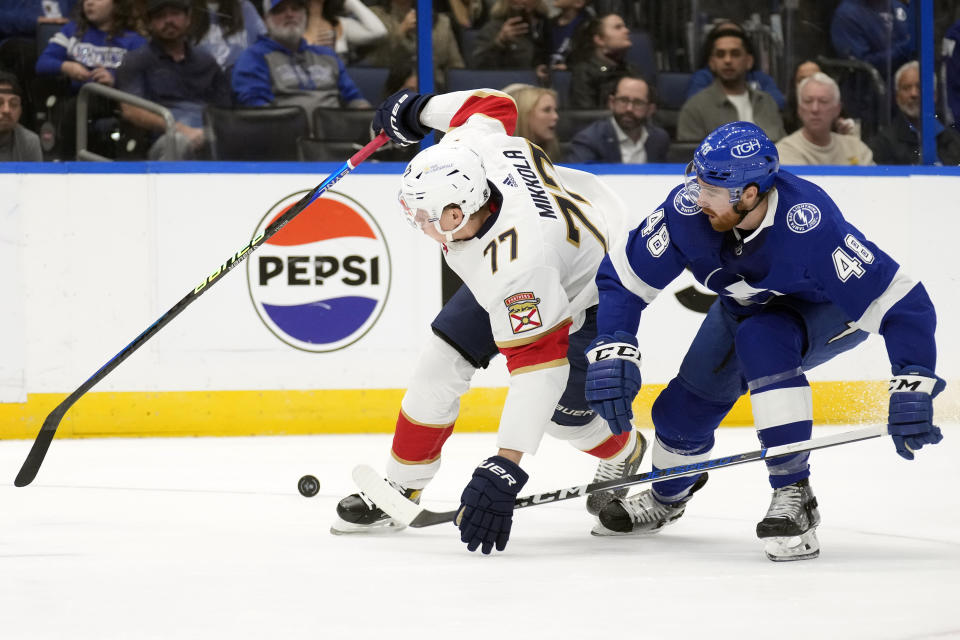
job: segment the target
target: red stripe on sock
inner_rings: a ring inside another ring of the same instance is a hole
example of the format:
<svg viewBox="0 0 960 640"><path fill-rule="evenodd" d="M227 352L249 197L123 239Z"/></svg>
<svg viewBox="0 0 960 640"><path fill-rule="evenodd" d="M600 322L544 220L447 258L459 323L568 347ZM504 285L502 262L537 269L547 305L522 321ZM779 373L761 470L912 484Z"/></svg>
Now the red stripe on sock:
<svg viewBox="0 0 960 640"><path fill-rule="evenodd" d="M599 458L606 459L611 457L620 452L626 445L629 439L629 433L624 433L617 435L612 435L599 445L585 452Z"/></svg>
<svg viewBox="0 0 960 640"><path fill-rule="evenodd" d="M414 423L401 411L398 416L392 447L392 451L395 457L409 463L420 463L431 462L439 456L444 443L453 431L454 425L442 426L444 425L428 426Z"/></svg>

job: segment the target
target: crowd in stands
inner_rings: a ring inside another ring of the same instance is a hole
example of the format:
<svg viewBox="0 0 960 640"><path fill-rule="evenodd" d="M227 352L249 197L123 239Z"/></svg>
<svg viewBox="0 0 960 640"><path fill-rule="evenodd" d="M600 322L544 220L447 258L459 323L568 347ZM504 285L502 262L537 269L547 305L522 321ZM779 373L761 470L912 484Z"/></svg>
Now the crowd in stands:
<svg viewBox="0 0 960 640"><path fill-rule="evenodd" d="M746 15L727 15L702 26L699 42L663 42L664 36L642 22L640 3L623 0L432 0L432 55L435 91L490 87L506 90L519 105L518 134L539 145L558 163L635 163L686 162L694 146L716 126L739 119L757 123L777 145L783 164L920 164L922 126L915 4L892 0L834 0L829 25L823 25L825 56L797 61L790 74L779 74L769 51L755 42ZM254 148L263 137L262 159L343 159L370 138L362 124L382 98L396 90L417 87L417 0L4 0L0 9L0 161L74 160L76 156L78 94L82 88L87 120L84 139L86 158L172 160L233 159L221 143L234 134ZM943 31L937 58L936 151L938 164L960 165L960 13ZM665 63L664 51L687 50L690 63L683 73ZM298 124L271 133L266 114L294 114ZM374 158L403 161L412 150L388 146ZM330 127L330 111L343 114L343 127ZM469 71L492 70L481 83ZM216 119L232 116L230 127Z"/></svg>

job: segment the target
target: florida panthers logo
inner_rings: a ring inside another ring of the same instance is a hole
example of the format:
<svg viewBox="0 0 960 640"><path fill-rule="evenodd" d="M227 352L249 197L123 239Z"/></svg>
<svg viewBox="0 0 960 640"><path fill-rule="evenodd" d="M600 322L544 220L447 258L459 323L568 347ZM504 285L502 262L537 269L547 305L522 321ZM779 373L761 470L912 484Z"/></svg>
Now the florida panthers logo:
<svg viewBox="0 0 960 640"><path fill-rule="evenodd" d="M538 307L540 300L531 292L522 292L510 296L504 300L513 333L518 334L543 327Z"/></svg>

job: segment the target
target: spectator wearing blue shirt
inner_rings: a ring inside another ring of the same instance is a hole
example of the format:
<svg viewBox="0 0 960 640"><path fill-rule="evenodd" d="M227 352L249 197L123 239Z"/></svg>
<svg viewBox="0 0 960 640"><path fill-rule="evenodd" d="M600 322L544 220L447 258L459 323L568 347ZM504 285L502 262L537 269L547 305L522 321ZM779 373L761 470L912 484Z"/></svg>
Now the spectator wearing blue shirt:
<svg viewBox="0 0 960 640"><path fill-rule="evenodd" d="M265 20L268 33L240 55L233 69L232 82L236 102L245 106L302 106L309 116L316 107L370 108L370 104L363 96L347 73L342 61L330 47L309 45L303 38L307 22L307 8L304 0L264 0Z"/></svg>
<svg viewBox="0 0 960 640"><path fill-rule="evenodd" d="M913 57L915 46L911 26L911 15L906 5L898 0L843 0L836 10L831 23L831 41L839 57L866 61L875 67L885 78L889 78L890 70L895 70Z"/></svg>
<svg viewBox="0 0 960 640"><path fill-rule="evenodd" d="M36 75L49 79L64 78L69 80L71 93L76 94L82 85L91 82L114 87L116 71L128 51L136 49L146 43L145 38L135 31L132 0L85 0L76 7L76 17L51 38L36 63ZM70 160L74 154L76 130L76 100L72 97L66 97L55 102L50 115L54 133L55 155ZM92 100L89 113L94 120L112 117L112 104L103 100Z"/></svg>
<svg viewBox="0 0 960 640"><path fill-rule="evenodd" d="M547 21L545 38L549 56L548 62L551 69L563 70L567 69L567 60L572 52L574 35L579 27L591 19L593 15L587 7L591 0L554 0L554 7L560 12Z"/></svg>
<svg viewBox="0 0 960 640"><path fill-rule="evenodd" d="M196 48L207 51L215 58L220 67L229 73L239 55L260 37L266 33L266 28L262 19L250 0L194 0L192 14L191 39Z"/></svg>
<svg viewBox="0 0 960 640"><path fill-rule="evenodd" d="M31 38L35 36L38 19L66 19L70 14L77 0L3 0L0 4L0 43L8 38L21 36Z"/></svg>
<svg viewBox="0 0 960 640"><path fill-rule="evenodd" d="M207 142L203 128L203 111L208 104L224 107L230 106L230 89L227 77L211 55L189 45L190 7L189 0L147 0L147 22L151 38L148 44L127 54L117 72L117 88L168 108L176 121L176 130L172 132L174 151L170 152L166 137L161 136L151 148L148 157L153 160L180 160L204 157L207 147ZM123 117L135 125L153 132L165 132L166 125L162 117L152 112L123 102L121 108Z"/></svg>
<svg viewBox="0 0 960 640"><path fill-rule="evenodd" d="M114 86L116 71L128 51L138 48L146 43L146 39L134 30L133 8L130 0L85 0L78 8L77 17L66 24L63 29L52 37L37 61L36 70L38 75L55 75L62 74L70 79L74 92L85 82L96 82L110 86Z"/></svg>
<svg viewBox="0 0 960 640"><path fill-rule="evenodd" d="M893 72L912 58L915 50L911 13L907 5L897 0L843 0L834 12L830 30L831 40L838 57L853 59L868 63L878 71L882 84L879 88L869 74L862 72L850 74L839 83L845 99L845 106L850 115L861 120L864 136L870 138L889 117L889 101L886 91L894 92Z"/></svg>

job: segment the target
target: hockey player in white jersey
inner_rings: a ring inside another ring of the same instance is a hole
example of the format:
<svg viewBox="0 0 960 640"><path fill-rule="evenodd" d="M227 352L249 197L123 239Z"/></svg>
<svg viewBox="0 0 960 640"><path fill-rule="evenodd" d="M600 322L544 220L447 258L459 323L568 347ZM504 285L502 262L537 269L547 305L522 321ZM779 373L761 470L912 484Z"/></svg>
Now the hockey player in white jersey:
<svg viewBox="0 0 960 640"><path fill-rule="evenodd" d="M935 311L924 287L845 219L831 198L814 184L780 169L776 148L761 129L750 123L736 122L716 128L698 147L682 184L620 244L612 246L597 275L599 289L598 336L590 348L586 398L617 434L630 427L631 405L641 383L636 335L641 315L657 294L686 268L717 296L676 375L651 408L656 434L651 456L654 470L708 460L716 428L737 399L749 390L757 433L764 448L809 439L812 428L812 395L804 372L861 343L870 331L883 336L892 369L888 424L898 454L912 461L916 449L941 441L941 430L933 424L932 400L946 385L936 374ZM821 518L809 479L808 452L767 461L773 495L766 515L755 528L771 561L812 559L820 553L816 530ZM662 480L632 497L612 501L600 512L597 536L654 533L681 517L691 496L705 484L707 475Z"/></svg>
<svg viewBox="0 0 960 640"><path fill-rule="evenodd" d="M413 500L438 469L441 446L452 430L459 408L459 398L468 388L472 373L498 352L504 354L511 379L498 430L498 453L480 463L463 493L457 523L469 550L503 550L511 530L513 503L528 477L519 464L524 453L535 453L545 431L600 459L596 480L627 476L637 471L647 443L635 430L613 435L588 406L584 394L585 348L596 334L595 314L597 291L594 277L612 234L628 230L623 203L592 174L554 166L541 149L513 135L517 114L514 100L497 90L478 90L430 96L401 91L379 107L373 130L384 130L395 142L411 144L435 129L446 132L442 142L419 153L404 171L399 199L403 214L411 225L442 245L446 262L465 283L433 323L434 336L424 352L401 407L386 476L397 489ZM393 525L392 521L360 493L341 500L333 532L340 533ZM594 514L623 490L589 496L588 509Z"/></svg>

